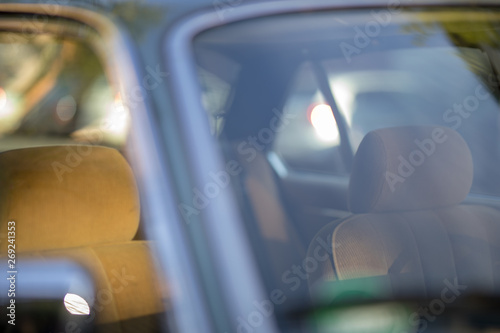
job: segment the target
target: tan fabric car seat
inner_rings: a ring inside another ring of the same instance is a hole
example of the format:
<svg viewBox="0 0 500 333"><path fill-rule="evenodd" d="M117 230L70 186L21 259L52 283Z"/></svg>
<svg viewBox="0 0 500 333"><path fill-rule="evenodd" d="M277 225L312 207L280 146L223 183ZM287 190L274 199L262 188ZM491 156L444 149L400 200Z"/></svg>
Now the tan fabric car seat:
<svg viewBox="0 0 500 333"><path fill-rule="evenodd" d="M488 290L500 290L500 211L486 206L461 204L468 194L471 187L473 175L473 164L470 151L466 143L458 133L449 128L434 126L410 126L375 130L366 135L360 145L355 157L349 187L349 205L353 215L343 220L332 222L318 232L308 250L308 257L318 255L318 238L327 241L331 246L328 260L321 261L318 269L309 275L309 285L313 290L320 282L378 276L391 276L392 281L397 281L399 277L411 277L414 288L424 293L440 287L445 279L469 286L479 286Z"/></svg>
<svg viewBox="0 0 500 333"><path fill-rule="evenodd" d="M148 241L131 241L138 230L140 206L136 185L130 168L123 156L115 149L96 146L56 146L21 149L0 153L0 223L2 230L6 230L8 221L16 221L16 253L21 259L34 257L40 260L62 257L74 260L88 269L95 278L97 294L94 306L97 324L108 325L106 331L127 332L147 332L156 330L157 320L155 316L163 311L163 304ZM1 233L0 246L3 252L6 248L6 233Z"/></svg>

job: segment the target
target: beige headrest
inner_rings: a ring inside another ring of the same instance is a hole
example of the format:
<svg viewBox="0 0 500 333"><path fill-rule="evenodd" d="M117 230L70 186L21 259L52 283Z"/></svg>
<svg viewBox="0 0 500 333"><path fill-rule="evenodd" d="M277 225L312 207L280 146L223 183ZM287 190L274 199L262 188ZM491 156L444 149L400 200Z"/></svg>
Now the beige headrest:
<svg viewBox="0 0 500 333"><path fill-rule="evenodd" d="M435 126L410 126L380 129L370 132L363 138L355 157L349 187L349 206L351 211L355 213L402 211L409 210L422 210L458 204L463 201L469 192L472 184L473 174L473 164L470 151L466 143L458 133L450 128Z"/></svg>
<svg viewBox="0 0 500 333"><path fill-rule="evenodd" d="M1 230L0 247L7 249L7 223L15 220L16 246L17 252L57 249L129 240L133 238L138 228L140 207L136 185L130 168L123 156L114 149L96 146L56 146L21 149L0 153L0 222Z"/></svg>

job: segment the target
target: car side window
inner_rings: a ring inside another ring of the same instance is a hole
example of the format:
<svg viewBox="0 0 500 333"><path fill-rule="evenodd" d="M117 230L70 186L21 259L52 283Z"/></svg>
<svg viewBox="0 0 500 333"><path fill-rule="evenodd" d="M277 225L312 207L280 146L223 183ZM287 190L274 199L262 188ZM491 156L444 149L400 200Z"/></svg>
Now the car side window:
<svg viewBox="0 0 500 333"><path fill-rule="evenodd" d="M65 32L64 36L50 32L40 32L29 35L19 32L0 32L0 228L0 239L2 266L10 260L10 271L24 272L22 267L32 260L50 279L52 266L43 263L55 260L62 260L78 265L91 275L95 290L82 287L84 283L70 285L57 296L58 314L63 322L43 321L37 312L33 314L30 301L18 299L17 315L18 325L39 331L88 331L87 327L98 327L101 331L115 330L125 326L142 327L146 331L159 331L164 312L163 301L165 286L161 284L152 252L154 244L144 238L138 186L130 165L133 156L127 148L130 126L130 113L119 92L118 86L109 76L110 70L98 52L102 42L93 29L71 22L53 22ZM11 330L4 325L13 325L3 321L0 327L1 332ZM45 294L55 297L49 288ZM29 277L43 285L34 275ZM19 277L13 272L14 280Z"/></svg>
<svg viewBox="0 0 500 333"><path fill-rule="evenodd" d="M490 55L470 48L460 48L460 54L439 69L448 75L438 78L424 77L418 73L426 64L404 51L394 52L391 63L385 71L376 70L377 63L385 61L380 55L360 55L357 60L365 70L347 73L343 68L343 59L325 61L322 65L328 73L329 85L338 108L345 120L352 150L354 155L364 135L373 130L387 127L404 126L416 123L423 124L438 124L456 129L464 138L472 150L475 167L475 174L471 194L499 196L498 185L490 180L497 178L497 163L490 162L500 160L498 145L499 126L496 101L498 97L485 93L489 87L498 88L498 79L492 75ZM338 125L319 87L311 64L306 62L297 70L284 106L286 111L297 116L297 120L283 128L278 134L273 150L291 170L332 175L349 175L350 171L340 153L340 138ZM449 56L450 50L443 48L433 50L433 62L440 63ZM454 87L454 92L460 91L466 97L460 100L443 87ZM432 102L422 97L422 90L428 95L440 94L440 98L435 98ZM455 79L460 74L470 79L466 82ZM479 125L490 130L479 133L476 129ZM421 58L430 57L427 51L421 51ZM446 82L440 86L434 84L440 80ZM473 68L478 73L471 73L469 68ZM485 135L495 133L495 137ZM380 79L385 83L381 87Z"/></svg>
<svg viewBox="0 0 500 333"><path fill-rule="evenodd" d="M200 60L200 65L197 70L198 76L202 91L202 103L204 107L208 112L208 120L212 134L217 137L224 125L224 118L226 110L232 99L232 86L231 86L238 74L239 68L238 64L226 57L214 52L206 51L205 55ZM207 66L214 70L210 71L201 66Z"/></svg>
<svg viewBox="0 0 500 333"><path fill-rule="evenodd" d="M285 113L294 115L296 121L292 122L278 131L273 149L289 168L298 171L312 172L339 175L347 175L349 171L340 153L340 137L338 125L330 107L319 89L317 81L310 63L304 63L298 69L293 80L284 105Z"/></svg>

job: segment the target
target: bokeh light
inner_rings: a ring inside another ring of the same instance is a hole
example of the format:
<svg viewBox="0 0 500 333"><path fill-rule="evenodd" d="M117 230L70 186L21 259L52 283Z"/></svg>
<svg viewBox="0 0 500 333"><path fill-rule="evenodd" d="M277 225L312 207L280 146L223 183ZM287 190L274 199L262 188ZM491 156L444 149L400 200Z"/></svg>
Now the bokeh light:
<svg viewBox="0 0 500 333"><path fill-rule="evenodd" d="M336 122L330 106L326 104L317 104L311 110L309 119L315 130L318 137L322 140L328 142L333 142L339 140L339 134L337 124Z"/></svg>

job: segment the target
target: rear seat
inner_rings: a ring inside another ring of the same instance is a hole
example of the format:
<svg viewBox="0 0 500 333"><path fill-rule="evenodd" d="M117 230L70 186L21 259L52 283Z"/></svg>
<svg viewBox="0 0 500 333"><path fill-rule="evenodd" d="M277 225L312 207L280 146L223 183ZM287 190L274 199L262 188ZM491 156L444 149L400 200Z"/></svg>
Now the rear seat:
<svg viewBox="0 0 500 333"><path fill-rule="evenodd" d="M157 278L151 255L150 243L146 241L132 241L139 225L140 206L135 182L128 164L119 152L113 149L95 146L56 146L14 150L0 153L0 222L3 231L7 229L6 222L16 221L16 251L21 260L34 257L40 260L59 258L68 258L75 261L91 272L96 282L97 298L93 304L97 322L106 332L142 332L159 331L158 315L164 311L161 285ZM6 233L1 232L0 247L6 250Z"/></svg>

